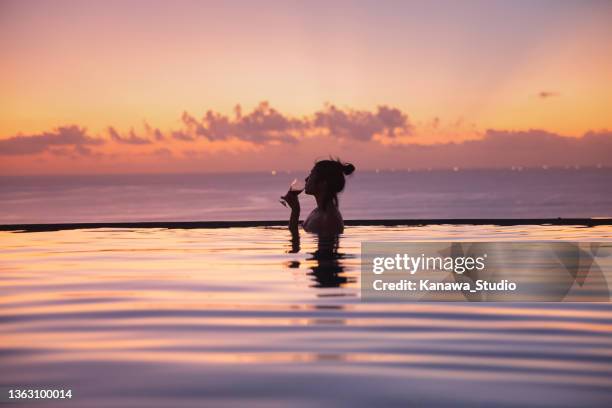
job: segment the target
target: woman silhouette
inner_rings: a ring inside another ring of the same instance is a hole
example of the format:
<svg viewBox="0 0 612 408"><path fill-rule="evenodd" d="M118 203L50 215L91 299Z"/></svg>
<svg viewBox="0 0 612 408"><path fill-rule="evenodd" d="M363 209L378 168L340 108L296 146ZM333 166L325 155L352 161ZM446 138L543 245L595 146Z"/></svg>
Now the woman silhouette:
<svg viewBox="0 0 612 408"><path fill-rule="evenodd" d="M338 207L338 194L343 191L345 184L345 175L353 174L355 167L349 163L343 163L339 160L321 160L315 164L305 182L304 192L315 197L317 205L303 223L303 230L323 236L333 236L342 233L344 229L343 219ZM283 198L291 209L291 215L289 221L289 228L293 235L298 234L298 228L300 212L300 204L298 198L300 191L289 190Z"/></svg>

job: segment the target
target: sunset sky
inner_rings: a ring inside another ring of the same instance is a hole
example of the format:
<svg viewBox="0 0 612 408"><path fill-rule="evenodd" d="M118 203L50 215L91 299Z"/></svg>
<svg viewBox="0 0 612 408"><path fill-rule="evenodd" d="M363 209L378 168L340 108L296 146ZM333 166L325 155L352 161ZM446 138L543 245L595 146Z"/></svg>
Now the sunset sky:
<svg viewBox="0 0 612 408"><path fill-rule="evenodd" d="M443 1L425 2L389 1L217 2L195 1L0 1L0 90L0 170L3 174L214 171L290 169L307 168L315 158L334 154L358 163L360 168L397 167L491 167L517 165L612 165L612 1Z"/></svg>

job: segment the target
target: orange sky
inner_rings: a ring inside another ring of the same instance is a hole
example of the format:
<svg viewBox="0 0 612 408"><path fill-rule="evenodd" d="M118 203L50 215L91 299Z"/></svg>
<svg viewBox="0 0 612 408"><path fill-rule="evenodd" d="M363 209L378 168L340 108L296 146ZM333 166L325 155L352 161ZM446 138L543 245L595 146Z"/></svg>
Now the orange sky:
<svg viewBox="0 0 612 408"><path fill-rule="evenodd" d="M337 135L339 119L351 122L341 129L358 129L371 132L358 142L376 151L392 132L392 144L458 142L485 137L489 129L515 131L539 129L561 136L575 136L612 129L612 8L609 2L458 2L442 1L427 5L416 2L257 2L104 2L48 1L34 2L3 1L0 7L0 48L4 57L0 69L0 141L14 140L0 146L0 168L4 173L61 172L155 171L163 160L162 171L215 171L273 167L270 161L278 157L275 137L289 134L298 141L281 146L290 154L306 158L330 153L343 154L352 135ZM175 132L189 133L182 115L187 111L198 123L209 109L236 123L221 136L210 128L206 137L191 126L193 141L175 138ZM285 120L299 122L298 128L269 122L264 132L253 123L240 123L232 109L239 103L247 116L263 101ZM87 129L86 136L105 140L105 144L85 144L89 150L76 148L79 143L51 142L61 138L54 129L71 124ZM385 127L377 113L380 105L399 110L407 122L398 129ZM334 139L326 150L305 140L323 134ZM20 144L47 143L42 150L14 147ZM330 103L347 118L331 118ZM324 127L316 126L316 117L330 115ZM42 138L15 140L16 136L33 137L48 134ZM109 126L118 132L119 138L111 137ZM193 158L202 154L209 158L203 162ZM165 137L155 139L155 128ZM135 138L125 139L133 128ZM139 138L155 142L138 144ZM393 166L403 166L401 156Z"/></svg>

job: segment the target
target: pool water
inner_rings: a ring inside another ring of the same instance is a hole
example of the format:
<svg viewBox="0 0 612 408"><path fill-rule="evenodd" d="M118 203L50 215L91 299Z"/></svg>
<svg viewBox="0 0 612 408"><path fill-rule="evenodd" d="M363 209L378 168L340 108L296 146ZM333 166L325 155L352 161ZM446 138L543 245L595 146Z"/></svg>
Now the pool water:
<svg viewBox="0 0 612 408"><path fill-rule="evenodd" d="M72 388L73 399L43 406L107 407L112 406L306 406L339 405L366 406L387 404L448 406L612 406L612 307L610 303L395 303L377 304L360 302L360 243L365 240L395 241L530 240L612 241L612 226L585 227L549 226L439 226L415 227L348 227L340 241L340 259L322 260L313 256L318 244L316 238L303 233L298 247L285 228L177 229L93 229L32 233L0 232L0 386Z"/></svg>

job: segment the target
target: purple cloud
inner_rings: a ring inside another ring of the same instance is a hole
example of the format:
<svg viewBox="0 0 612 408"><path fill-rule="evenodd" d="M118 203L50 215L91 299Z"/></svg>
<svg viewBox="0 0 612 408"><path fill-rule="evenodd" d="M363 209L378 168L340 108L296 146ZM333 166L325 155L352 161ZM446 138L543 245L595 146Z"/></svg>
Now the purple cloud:
<svg viewBox="0 0 612 408"><path fill-rule="evenodd" d="M375 112L360 110L342 110L333 105L329 105L326 109L315 113L314 126L323 129L330 134L339 138L354 139L365 141L370 140L377 134L393 137L400 133L405 134L409 134L412 128L408 120L407 115L396 108L390 108L386 106L379 106Z"/></svg>
<svg viewBox="0 0 612 408"><path fill-rule="evenodd" d="M100 145L104 143L104 139L95 138L91 137L86 134L86 129L74 126L68 126L58 127L53 131L40 134L30 135L20 135L0 140L0 155L24 155L41 153L49 150L51 147L58 146L72 147L74 152L81 154L90 154L91 150L85 145Z"/></svg>
<svg viewBox="0 0 612 408"><path fill-rule="evenodd" d="M558 92L552 91L542 91L538 93L538 97L544 99L550 98L552 97L556 97L560 95Z"/></svg>
<svg viewBox="0 0 612 408"><path fill-rule="evenodd" d="M389 153L387 160L396 161L401 157L414 168L441 167L489 168L519 166L529 167L579 165L612 165L612 131L588 132L581 137L568 137L538 129L518 131L488 129L482 139L465 141L460 143L445 143L429 145L408 144L396 146L395 150Z"/></svg>
<svg viewBox="0 0 612 408"><path fill-rule="evenodd" d="M199 120L186 112L181 116L182 127L171 129L165 134L145 123L144 137L132 131L123 136L112 127L108 128L108 140L142 147L146 152L153 143L157 150L147 153L163 157L173 153L164 145L174 139L192 144L199 139L218 142L236 139L259 146L257 156L248 156L254 166L267 161L278 162L289 156L293 157L287 166L295 165L295 157L343 152L377 166L399 166L408 162L412 168L469 167L552 166L579 165L612 165L612 132L604 130L587 132L581 137L568 137L539 129L517 131L511 130L488 129L480 139L459 142L422 145L397 136L411 135L413 127L406 113L396 108L381 105L373 111L344 109L331 104L307 117L296 117L283 114L264 102L245 114L239 105L230 115L209 111ZM0 155L21 155L48 152L58 156L79 157L100 155L92 147L104 143L105 139L92 138L82 127L64 126L49 132L26 136L20 135L0 140ZM202 150L208 158L217 157L221 166L227 166L223 161L225 152L241 154L230 147L220 154L217 150ZM368 142L366 150L362 143L343 143L347 140ZM439 126L440 120L436 117L430 126ZM374 136L384 135L383 143ZM191 157L187 151L184 156Z"/></svg>
<svg viewBox="0 0 612 408"><path fill-rule="evenodd" d="M206 138L211 141L226 140L230 138L235 138L257 144L262 144L274 141L288 143L297 143L296 134L308 128L309 124L307 120L292 118L285 116L272 107L266 102L261 102L254 110L246 115L242 114L241 106L236 106L234 117L208 110L200 121L186 112L184 112L181 119L186 128L186 132L175 138L186 140L185 134Z"/></svg>
<svg viewBox="0 0 612 408"><path fill-rule="evenodd" d="M176 139L177 140L191 142L195 140L195 138L189 134L182 131L173 131L171 134L172 138Z"/></svg>
<svg viewBox="0 0 612 408"><path fill-rule="evenodd" d="M133 130L130 130L129 136L122 136L112 127L108 127L108 132L112 140L122 144L142 145L147 144L152 144L151 140L143 137L137 136Z"/></svg>
<svg viewBox="0 0 612 408"><path fill-rule="evenodd" d="M148 135L152 135L155 140L157 141L161 141L165 139L165 137L159 128L154 128L150 126L146 121L144 124L145 130Z"/></svg>

